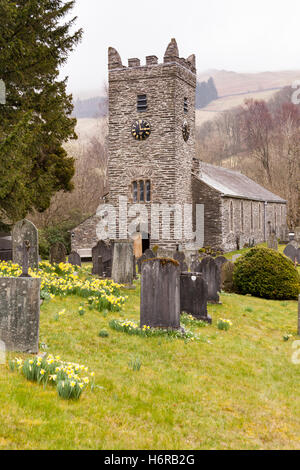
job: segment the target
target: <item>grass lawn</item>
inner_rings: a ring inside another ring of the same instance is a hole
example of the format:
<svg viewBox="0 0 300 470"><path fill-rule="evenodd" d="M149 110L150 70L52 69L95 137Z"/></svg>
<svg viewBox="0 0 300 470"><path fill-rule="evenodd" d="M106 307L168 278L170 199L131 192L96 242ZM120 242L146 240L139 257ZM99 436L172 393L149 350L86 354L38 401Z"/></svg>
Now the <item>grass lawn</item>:
<svg viewBox="0 0 300 470"><path fill-rule="evenodd" d="M297 338L297 302L268 301L251 297L228 294L221 295L222 305L209 305L209 313L213 319L213 325L204 328L191 327L202 336L203 341L191 342L161 337L145 338L120 333L110 329L108 323L113 318L139 320L139 282L135 291L124 291L129 298L121 312L105 314L89 309L83 317L77 313L83 299L76 296L60 297L44 302L41 309L40 341L46 344L49 352L60 355L62 359L87 365L96 375L96 389L85 391L78 402L64 401L57 396L55 389L49 386L45 389L40 385L26 381L22 375L10 371L7 365L0 365L0 449L222 449L296 449L300 447L300 407L299 390L300 366L292 363L292 341ZM216 324L220 317L231 319L233 324L229 332L217 330ZM140 371L134 371L129 362L138 357L142 363ZM109 332L109 337L103 339L97 335L103 328ZM65 314L55 321L55 314L65 308ZM283 336L288 333L295 337L284 343Z"/></svg>

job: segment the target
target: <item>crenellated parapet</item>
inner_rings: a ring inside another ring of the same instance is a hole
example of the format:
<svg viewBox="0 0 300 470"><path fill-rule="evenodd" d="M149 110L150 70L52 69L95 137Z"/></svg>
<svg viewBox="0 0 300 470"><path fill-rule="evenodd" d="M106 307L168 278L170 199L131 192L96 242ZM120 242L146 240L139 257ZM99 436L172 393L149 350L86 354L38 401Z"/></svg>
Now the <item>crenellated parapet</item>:
<svg viewBox="0 0 300 470"><path fill-rule="evenodd" d="M108 66L109 70L120 69L145 67L150 67L168 65L176 63L179 64L190 71L196 74L196 62L195 55L190 55L187 59L179 57L179 52L176 40L172 38L166 49L163 60L163 63L159 63L157 56L153 55L147 56L146 59L145 64L141 64L140 58L128 58L128 67L122 64L121 58L118 52L114 48L110 47L108 51Z"/></svg>

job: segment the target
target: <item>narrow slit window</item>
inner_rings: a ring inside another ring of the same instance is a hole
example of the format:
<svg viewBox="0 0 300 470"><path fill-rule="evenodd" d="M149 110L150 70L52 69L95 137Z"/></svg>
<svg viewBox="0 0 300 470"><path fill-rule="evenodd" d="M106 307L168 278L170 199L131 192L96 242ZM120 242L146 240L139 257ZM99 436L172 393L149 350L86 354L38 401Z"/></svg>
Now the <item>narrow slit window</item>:
<svg viewBox="0 0 300 470"><path fill-rule="evenodd" d="M184 112L187 113L188 113L188 98L185 97L184 100Z"/></svg>
<svg viewBox="0 0 300 470"><path fill-rule="evenodd" d="M146 202L150 202L151 200L151 184L149 180L147 180L146 183Z"/></svg>
<svg viewBox="0 0 300 470"><path fill-rule="evenodd" d="M140 181L140 202L144 202L144 181Z"/></svg>
<svg viewBox="0 0 300 470"><path fill-rule="evenodd" d="M134 181L132 186L133 188L133 202L136 203L138 199L138 186L136 181Z"/></svg>
<svg viewBox="0 0 300 470"><path fill-rule="evenodd" d="M137 110L138 112L142 112L147 110L147 95L138 95L137 98Z"/></svg>

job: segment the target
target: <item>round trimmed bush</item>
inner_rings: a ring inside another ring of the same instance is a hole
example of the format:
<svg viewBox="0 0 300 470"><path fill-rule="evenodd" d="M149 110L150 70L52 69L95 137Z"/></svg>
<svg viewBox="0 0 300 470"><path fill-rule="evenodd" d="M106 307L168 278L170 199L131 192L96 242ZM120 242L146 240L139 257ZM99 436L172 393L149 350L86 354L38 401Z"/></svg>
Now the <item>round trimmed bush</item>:
<svg viewBox="0 0 300 470"><path fill-rule="evenodd" d="M234 272L234 284L236 292L244 295L249 294L258 297L269 299L288 300L297 299L300 289L300 277L298 272L291 261L287 258L274 250L265 248L253 248L248 252L236 261Z"/></svg>

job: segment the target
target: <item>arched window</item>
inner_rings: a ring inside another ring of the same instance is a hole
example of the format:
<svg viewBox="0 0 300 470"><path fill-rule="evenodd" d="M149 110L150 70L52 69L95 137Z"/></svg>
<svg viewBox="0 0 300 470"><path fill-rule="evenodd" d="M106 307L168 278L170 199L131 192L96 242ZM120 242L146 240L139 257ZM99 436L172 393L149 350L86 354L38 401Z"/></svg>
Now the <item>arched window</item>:
<svg viewBox="0 0 300 470"><path fill-rule="evenodd" d="M133 181L131 186L132 190L132 197L133 203L151 202L151 181L149 180L139 180L137 181Z"/></svg>

